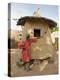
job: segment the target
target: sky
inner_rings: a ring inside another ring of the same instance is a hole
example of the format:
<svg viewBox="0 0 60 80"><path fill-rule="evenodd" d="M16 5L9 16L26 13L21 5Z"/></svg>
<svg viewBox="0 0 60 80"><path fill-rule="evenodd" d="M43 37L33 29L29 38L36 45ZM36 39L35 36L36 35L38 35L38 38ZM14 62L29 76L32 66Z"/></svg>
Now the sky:
<svg viewBox="0 0 60 80"><path fill-rule="evenodd" d="M34 4L30 4L16 3L11 3L11 28L15 30L21 30L21 26L17 26L16 23L17 25L17 21L19 18L25 16L33 16L33 13L39 8L40 15L41 17L45 17L53 20L57 22L57 24L59 19L57 18L59 18L58 15L58 6L54 5L48 5ZM13 19L18 19L16 20Z"/></svg>

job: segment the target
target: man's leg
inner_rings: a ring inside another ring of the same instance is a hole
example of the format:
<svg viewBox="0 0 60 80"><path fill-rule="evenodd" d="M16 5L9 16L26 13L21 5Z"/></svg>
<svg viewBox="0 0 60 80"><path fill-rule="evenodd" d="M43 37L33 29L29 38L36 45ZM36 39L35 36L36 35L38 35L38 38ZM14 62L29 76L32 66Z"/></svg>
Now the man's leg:
<svg viewBox="0 0 60 80"><path fill-rule="evenodd" d="M30 66L30 62L26 62L24 66L24 70L29 71L31 70Z"/></svg>

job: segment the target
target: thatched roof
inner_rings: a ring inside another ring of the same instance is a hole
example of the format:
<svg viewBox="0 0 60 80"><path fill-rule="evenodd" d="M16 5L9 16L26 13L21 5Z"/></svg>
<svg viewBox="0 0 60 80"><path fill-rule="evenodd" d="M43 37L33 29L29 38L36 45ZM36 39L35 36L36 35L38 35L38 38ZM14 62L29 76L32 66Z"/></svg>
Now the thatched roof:
<svg viewBox="0 0 60 80"><path fill-rule="evenodd" d="M58 25L57 24L55 21L54 21L50 19L44 17L40 17L30 16L24 16L26 17L22 17L18 20L17 25L21 25L24 26L25 22L28 21L33 21L31 20L36 21L34 20L42 21L48 24L50 28L52 28Z"/></svg>

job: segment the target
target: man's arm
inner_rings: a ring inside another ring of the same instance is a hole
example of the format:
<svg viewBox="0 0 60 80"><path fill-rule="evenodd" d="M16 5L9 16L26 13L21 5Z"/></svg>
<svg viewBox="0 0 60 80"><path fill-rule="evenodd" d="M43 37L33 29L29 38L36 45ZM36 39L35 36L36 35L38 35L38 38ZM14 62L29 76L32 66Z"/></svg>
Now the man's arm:
<svg viewBox="0 0 60 80"><path fill-rule="evenodd" d="M32 42L36 42L38 38L36 37L32 37L34 38L30 38L31 43Z"/></svg>
<svg viewBox="0 0 60 80"><path fill-rule="evenodd" d="M24 41L20 41L19 43L18 41L18 48L22 49L24 46Z"/></svg>

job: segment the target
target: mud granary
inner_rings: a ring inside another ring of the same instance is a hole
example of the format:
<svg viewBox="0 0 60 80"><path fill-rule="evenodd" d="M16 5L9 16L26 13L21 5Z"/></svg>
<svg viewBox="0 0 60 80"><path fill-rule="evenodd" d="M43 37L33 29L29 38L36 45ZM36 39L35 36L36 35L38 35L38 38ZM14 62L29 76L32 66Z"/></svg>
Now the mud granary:
<svg viewBox="0 0 60 80"><path fill-rule="evenodd" d="M36 43L32 43L31 48L31 59L45 59L49 57L52 57L54 53L54 48L52 44L51 35L50 29L56 27L57 25L58 24L54 21L45 17L42 17L39 12L39 9L37 9L33 14L33 16L26 16L22 17L18 20L17 25L21 25L22 31L22 39L25 39L26 38L26 34L29 33L31 37L35 36L33 37L38 37L38 41Z"/></svg>

